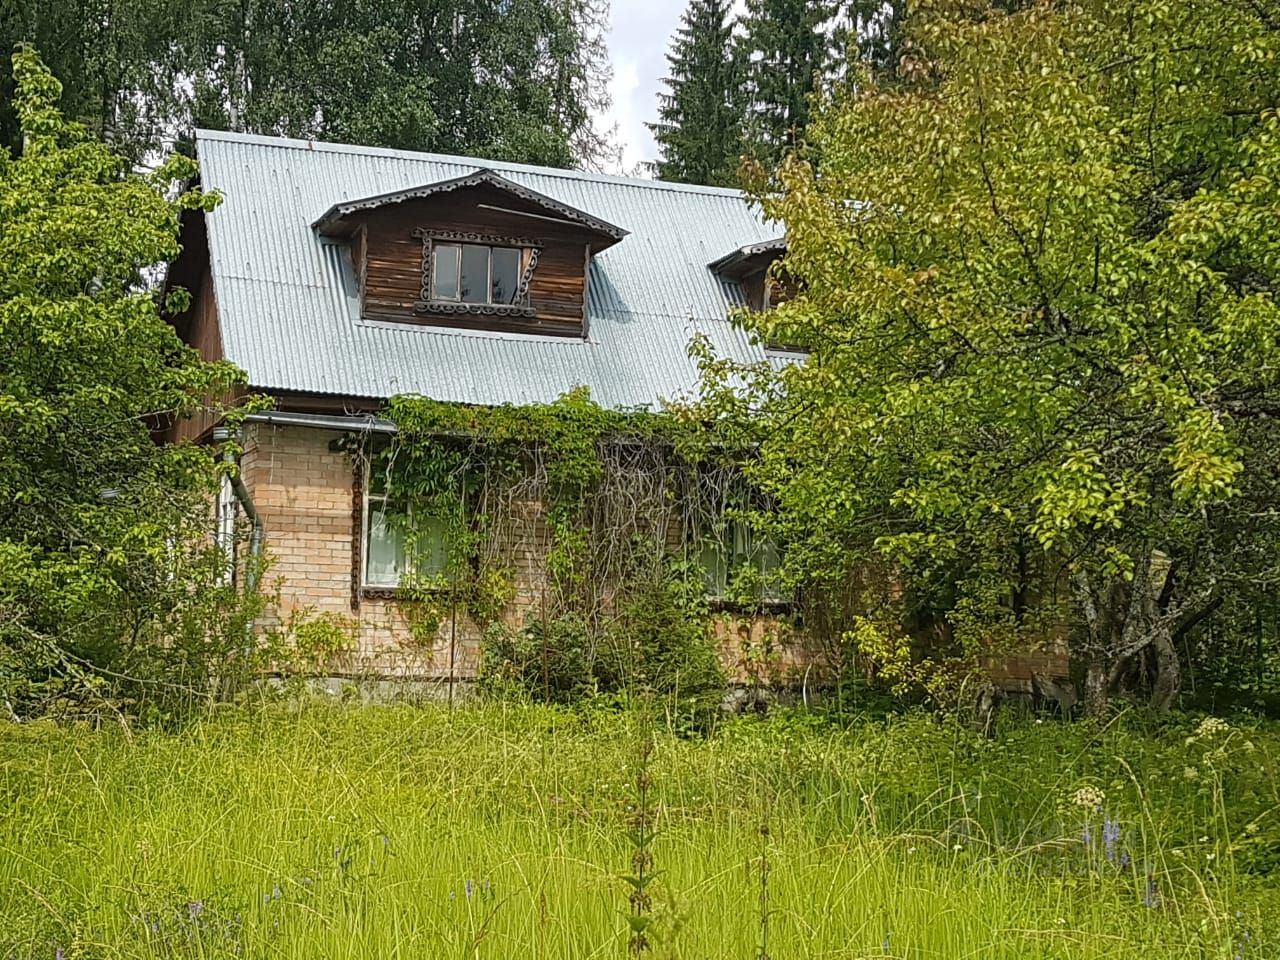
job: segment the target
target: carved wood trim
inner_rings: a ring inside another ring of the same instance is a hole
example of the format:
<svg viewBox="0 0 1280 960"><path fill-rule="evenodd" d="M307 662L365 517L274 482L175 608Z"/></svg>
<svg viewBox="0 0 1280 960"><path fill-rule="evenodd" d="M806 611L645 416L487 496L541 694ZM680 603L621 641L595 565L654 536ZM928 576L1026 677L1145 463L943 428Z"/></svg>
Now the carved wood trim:
<svg viewBox="0 0 1280 960"><path fill-rule="evenodd" d="M438 230L420 227L412 230L412 236L423 241L420 264L421 282L418 301L412 306L415 313L480 316L533 317L537 314L528 300L530 283L538 263L542 247L542 241L521 237L495 236L478 232ZM515 292L516 304L473 303L432 299L432 247L435 242L470 243L493 247L513 248L527 252L528 256Z"/></svg>
<svg viewBox="0 0 1280 960"><path fill-rule="evenodd" d="M360 453L352 457L352 532L351 583L351 609L354 614L359 612L362 593L363 570L362 565L364 538L364 459L363 448Z"/></svg>

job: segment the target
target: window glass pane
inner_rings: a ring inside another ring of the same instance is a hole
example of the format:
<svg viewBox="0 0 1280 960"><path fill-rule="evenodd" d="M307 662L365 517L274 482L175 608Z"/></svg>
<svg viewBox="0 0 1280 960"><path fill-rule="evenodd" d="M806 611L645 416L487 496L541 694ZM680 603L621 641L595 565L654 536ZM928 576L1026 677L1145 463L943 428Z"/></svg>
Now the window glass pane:
<svg viewBox="0 0 1280 960"><path fill-rule="evenodd" d="M486 246L465 243L462 247L461 270L461 286L459 297L465 303L484 303L488 301L489 287L489 257L490 249Z"/></svg>
<svg viewBox="0 0 1280 960"><path fill-rule="evenodd" d="M432 298L442 300L458 300L458 274L459 246L451 244L432 244Z"/></svg>
<svg viewBox="0 0 1280 960"><path fill-rule="evenodd" d="M708 595L712 597L723 597L727 591L730 569L728 552L718 539L708 536L700 542L700 562L704 570Z"/></svg>
<svg viewBox="0 0 1280 960"><path fill-rule="evenodd" d="M447 540L446 536L447 526L444 520L432 517L425 518L417 517L413 520L411 537L413 559L416 572L421 575L432 576L443 572L446 568L448 559Z"/></svg>
<svg viewBox="0 0 1280 960"><path fill-rule="evenodd" d="M757 539L757 544L761 574L761 587L762 599L776 601L790 599L781 577L781 552L775 539L771 537L762 537Z"/></svg>
<svg viewBox="0 0 1280 960"><path fill-rule="evenodd" d="M368 527L366 535L366 565L365 582L371 585L393 587L398 584L405 565L405 539L403 517L389 510L385 501L370 499L368 514Z"/></svg>
<svg viewBox="0 0 1280 960"><path fill-rule="evenodd" d="M514 302L520 274L520 250L513 248L494 247L492 251L491 288L491 302L497 304L510 304Z"/></svg>

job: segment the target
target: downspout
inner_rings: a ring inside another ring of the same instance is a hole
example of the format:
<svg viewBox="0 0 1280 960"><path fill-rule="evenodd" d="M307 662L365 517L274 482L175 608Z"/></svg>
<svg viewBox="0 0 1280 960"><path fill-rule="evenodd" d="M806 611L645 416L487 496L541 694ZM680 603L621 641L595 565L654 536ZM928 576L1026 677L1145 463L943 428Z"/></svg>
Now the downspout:
<svg viewBox="0 0 1280 960"><path fill-rule="evenodd" d="M249 547L249 562L246 568L246 592L252 593L258 588L261 569L260 563L264 537L264 526L248 490L243 481L236 457L225 444L233 438L233 433L228 427L216 427L212 435L213 441L223 443L223 461L231 467L227 472L236 498L252 525ZM240 439L237 431L235 439Z"/></svg>

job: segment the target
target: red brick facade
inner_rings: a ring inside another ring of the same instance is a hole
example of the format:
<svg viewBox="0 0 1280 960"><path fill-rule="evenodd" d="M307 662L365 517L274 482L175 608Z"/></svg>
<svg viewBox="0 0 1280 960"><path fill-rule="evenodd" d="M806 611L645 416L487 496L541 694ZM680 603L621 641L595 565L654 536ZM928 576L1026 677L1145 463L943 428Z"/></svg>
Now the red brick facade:
<svg viewBox="0 0 1280 960"><path fill-rule="evenodd" d="M246 430L241 472L264 524L266 553L272 562L265 581L279 589L281 619L300 608L350 617L355 626L355 648L330 664L334 675L444 681L473 679L479 666L480 632L460 603L456 609L445 608L432 645L416 642L401 605L385 591L361 590L362 499L352 455L335 445L340 431L305 427L256 424ZM741 681L755 671L767 679L799 681L815 658L805 652L804 637L786 634L773 619L723 617L714 624L722 659L732 675ZM514 595L502 618L515 628L539 612L544 592L544 556L549 537L539 503L528 503L507 528L510 542L496 545L513 569ZM1005 688L1030 690L1030 672L1059 676L1065 673L1065 657L1058 653L1011 658L992 674ZM761 650L772 648L762 663Z"/></svg>

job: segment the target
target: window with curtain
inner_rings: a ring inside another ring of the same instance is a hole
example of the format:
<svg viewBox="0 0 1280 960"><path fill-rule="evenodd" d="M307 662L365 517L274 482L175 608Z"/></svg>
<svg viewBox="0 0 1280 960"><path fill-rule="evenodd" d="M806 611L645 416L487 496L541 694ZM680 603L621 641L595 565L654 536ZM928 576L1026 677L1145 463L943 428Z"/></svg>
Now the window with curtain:
<svg viewBox="0 0 1280 960"><path fill-rule="evenodd" d="M363 525L364 548L363 567L363 583L364 587L393 589L400 585L402 577L411 571L423 577L443 573L448 563L447 522L437 517L415 515L412 506L388 488L386 476L380 471L375 471L366 485Z"/></svg>

